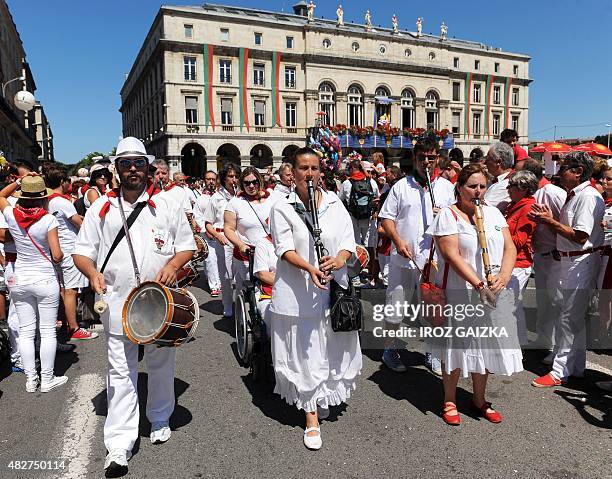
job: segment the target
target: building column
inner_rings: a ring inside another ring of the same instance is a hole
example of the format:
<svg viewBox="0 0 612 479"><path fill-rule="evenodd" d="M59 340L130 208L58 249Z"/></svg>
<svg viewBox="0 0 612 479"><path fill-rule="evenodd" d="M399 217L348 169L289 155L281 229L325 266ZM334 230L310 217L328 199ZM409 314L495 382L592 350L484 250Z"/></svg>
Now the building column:
<svg viewBox="0 0 612 479"><path fill-rule="evenodd" d="M347 100L347 93L343 92L336 92L336 116L337 124L343 124L349 126L348 123Z"/></svg>
<svg viewBox="0 0 612 479"><path fill-rule="evenodd" d="M392 96L394 97L389 97L395 102L390 105L391 119L391 126L396 127L401 129L402 123L401 97L397 96Z"/></svg>
<svg viewBox="0 0 612 479"><path fill-rule="evenodd" d="M425 109L425 102L426 102L425 98L415 98L415 128L426 128L426 118L427 120Z"/></svg>
<svg viewBox="0 0 612 479"><path fill-rule="evenodd" d="M371 126L375 126L374 124L375 110L376 106L375 101L375 95L366 93L364 96L364 122L363 127Z"/></svg>

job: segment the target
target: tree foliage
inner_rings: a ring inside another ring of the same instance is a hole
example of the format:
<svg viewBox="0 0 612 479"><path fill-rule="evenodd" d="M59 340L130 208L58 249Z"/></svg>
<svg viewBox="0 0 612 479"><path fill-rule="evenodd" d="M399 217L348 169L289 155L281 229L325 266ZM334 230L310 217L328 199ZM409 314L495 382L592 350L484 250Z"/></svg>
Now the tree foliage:
<svg viewBox="0 0 612 479"><path fill-rule="evenodd" d="M83 167L89 169L93 162L93 158L97 156L106 156L108 154L96 151L88 154L75 164L70 165L69 175L76 175L78 170ZM114 154L116 148L114 148L110 155Z"/></svg>

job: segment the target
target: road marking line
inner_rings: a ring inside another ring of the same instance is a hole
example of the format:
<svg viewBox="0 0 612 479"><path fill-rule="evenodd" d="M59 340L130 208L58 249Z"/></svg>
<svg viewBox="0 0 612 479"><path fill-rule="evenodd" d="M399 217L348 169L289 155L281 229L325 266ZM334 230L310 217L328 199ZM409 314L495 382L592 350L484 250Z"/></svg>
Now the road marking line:
<svg viewBox="0 0 612 479"><path fill-rule="evenodd" d="M80 479L87 476L87 471L96 428L102 417L97 415L91 401L97 395L105 388L105 379L99 374L92 373L83 375L74 380L60 423L66 425L56 434L53 444L53 452L48 455L66 461L66 469L58 472L58 477L65 479Z"/></svg>
<svg viewBox="0 0 612 479"><path fill-rule="evenodd" d="M612 370L605 367L589 361L587 361L586 364L586 368L589 369L597 371L608 375L612 377Z"/></svg>

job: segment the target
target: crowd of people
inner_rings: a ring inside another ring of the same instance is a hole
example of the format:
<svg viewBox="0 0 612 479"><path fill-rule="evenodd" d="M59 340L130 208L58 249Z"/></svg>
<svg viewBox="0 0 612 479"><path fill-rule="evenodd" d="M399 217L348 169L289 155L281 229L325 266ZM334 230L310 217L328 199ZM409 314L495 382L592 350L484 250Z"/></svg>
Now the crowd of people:
<svg viewBox="0 0 612 479"><path fill-rule="evenodd" d="M595 334L601 347L609 335L612 268L609 264L612 240L612 170L606 161L576 151L562 157L555 177L545 177L541 164L518 146L516 132L506 129L485 153L477 148L465 160L461 150L440 151L437 141L424 137L415 144L411 163L386 166L381 152L366 160L355 156L338 171L326 169L319 153L307 147L296 150L291 162L263 173L253 167L226 163L219 172L207 171L202 178L187 178L180 172L171 177L167 162L147 154L143 144L135 138L122 138L113 157L96 159L84 179L70 179L65 169L51 165L38 172L23 162L4 171L5 186L0 192L0 241L4 246L3 263L14 372L25 372L27 392L47 392L68 382L68 377L53 375L59 320L68 333L66 339L94 339L97 333L79 326L77 310L104 325L108 356L108 412L103 434L108 452L105 467L108 478L123 475L138 435L137 346L124 335L121 312L131 290L143 280L172 286L197 249L194 235L206 242L208 251L202 267L211 297L221 299L225 320L232 321L236 296L249 275L249 260L259 284L258 305L270 339L276 394L305 413L304 445L315 450L322 446L320 421L328 416L330 407L344 403L354 393L363 364L358 331L334 332L330 322L330 281L344 288L386 288L386 305L426 301L421 288L426 276L443 292L445 305L485 306L480 317L460 318L444 314L437 326L493 326L505 330L505 337L452 337L427 342L426 365L442 379L441 417L449 425L461 424L455 393L459 377L472 377L474 410L492 423L502 422L502 415L486 398L488 375L510 375L523 370L523 349L530 346L550 352L544 359L551 372L533 380L532 386L551 389L585 373L587 342L587 315L594 293L599 290L600 330ZM147 345L144 350L149 376L147 411L153 443L164 443L172 436L168 420L174 408L174 349ZM523 294L531 276L535 276L537 308L536 338L529 336L523 305ZM381 362L397 374L406 371L393 334L386 335ZM360 274L350 278L347 267L359 244L368 250L369 262ZM407 322L399 307L384 318L385 331L395 332ZM104 299L109 307L98 315L93 309L94 300ZM611 392L612 381L598 385Z"/></svg>

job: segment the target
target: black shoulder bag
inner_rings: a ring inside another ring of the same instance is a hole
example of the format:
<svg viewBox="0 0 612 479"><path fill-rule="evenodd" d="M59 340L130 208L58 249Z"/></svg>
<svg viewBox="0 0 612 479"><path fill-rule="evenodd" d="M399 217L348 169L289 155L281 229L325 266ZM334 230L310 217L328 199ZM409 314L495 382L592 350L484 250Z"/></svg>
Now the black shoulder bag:
<svg viewBox="0 0 612 479"><path fill-rule="evenodd" d="M350 279L348 283L348 288L343 288L334 278L330 283L330 318L332 330L338 332L361 331L363 322L363 308L360 300ZM314 241L314 233L312 225L308 222L305 216L305 209L302 213L298 208L297 203L290 203L298 215L303 220Z"/></svg>

